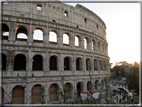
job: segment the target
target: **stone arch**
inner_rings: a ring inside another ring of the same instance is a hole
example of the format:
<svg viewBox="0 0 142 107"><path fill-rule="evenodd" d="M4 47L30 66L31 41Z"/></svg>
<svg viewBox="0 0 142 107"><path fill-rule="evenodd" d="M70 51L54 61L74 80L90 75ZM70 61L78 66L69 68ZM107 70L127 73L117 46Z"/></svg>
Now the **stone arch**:
<svg viewBox="0 0 142 107"><path fill-rule="evenodd" d="M84 37L84 47L85 49L89 49L89 41L88 37Z"/></svg>
<svg viewBox="0 0 142 107"><path fill-rule="evenodd" d="M64 70L72 70L72 66L70 65L72 65L72 61L71 57L68 56L64 58Z"/></svg>
<svg viewBox="0 0 142 107"><path fill-rule="evenodd" d="M87 84L87 91L90 91L92 89L92 85L93 85L91 81L88 81Z"/></svg>
<svg viewBox="0 0 142 107"><path fill-rule="evenodd" d="M6 55L2 53L2 70L6 70L6 65L7 61L6 63L7 56Z"/></svg>
<svg viewBox="0 0 142 107"><path fill-rule="evenodd" d="M104 61L100 60L100 70L103 70L103 62Z"/></svg>
<svg viewBox="0 0 142 107"><path fill-rule="evenodd" d="M63 45L70 46L71 44L71 35L70 34L65 32L64 34L63 32Z"/></svg>
<svg viewBox="0 0 142 107"><path fill-rule="evenodd" d="M33 41L36 42L42 42L43 40L43 33L44 35L43 29L39 28L35 28L33 32Z"/></svg>
<svg viewBox="0 0 142 107"><path fill-rule="evenodd" d="M32 89L31 94L32 92L31 97L31 103L33 104L41 101L41 97L42 91L41 92L42 86L39 84L35 85L32 87Z"/></svg>
<svg viewBox="0 0 142 107"><path fill-rule="evenodd" d="M26 70L26 59L25 55L21 54L17 54L14 59L14 70Z"/></svg>
<svg viewBox="0 0 142 107"><path fill-rule="evenodd" d="M68 96L68 98L73 98L72 94L73 95L74 94L73 91L73 87L72 83L68 82L65 84L65 88L67 89L67 93L66 93Z"/></svg>
<svg viewBox="0 0 142 107"><path fill-rule="evenodd" d="M59 100L59 85L55 83L54 83L50 85L49 90L49 102L52 101Z"/></svg>
<svg viewBox="0 0 142 107"><path fill-rule="evenodd" d="M92 41L92 50L96 50L96 43L94 39Z"/></svg>
<svg viewBox="0 0 142 107"><path fill-rule="evenodd" d="M77 47L81 47L81 39L79 35L76 35L75 38L75 46Z"/></svg>
<svg viewBox="0 0 142 107"><path fill-rule="evenodd" d="M89 70L91 70L92 65L91 64L91 60L92 59L88 58L86 60L86 68L87 72Z"/></svg>
<svg viewBox="0 0 142 107"><path fill-rule="evenodd" d="M54 55L53 54L50 58L50 70L58 70L58 57Z"/></svg>
<svg viewBox="0 0 142 107"><path fill-rule="evenodd" d="M2 100L0 101L4 102L4 94L5 92L3 88L1 88L2 92L2 98L1 96Z"/></svg>
<svg viewBox="0 0 142 107"><path fill-rule="evenodd" d="M76 60L76 71L82 71L82 58L80 57L79 56Z"/></svg>
<svg viewBox="0 0 142 107"><path fill-rule="evenodd" d="M41 55L35 55L33 58L33 65L32 69L36 71L43 70L43 59Z"/></svg>
<svg viewBox="0 0 142 107"><path fill-rule="evenodd" d="M15 86L12 91L12 104L24 104L24 87L19 85L17 86Z"/></svg>
<svg viewBox="0 0 142 107"><path fill-rule="evenodd" d="M58 35L57 31L53 30L50 30L49 35L49 43L53 44L57 44L58 42Z"/></svg>
<svg viewBox="0 0 142 107"><path fill-rule="evenodd" d="M16 40L25 41L27 41L28 37L27 34L28 32L26 27L24 26L20 26L22 25L18 26L15 28Z"/></svg>
<svg viewBox="0 0 142 107"><path fill-rule="evenodd" d="M83 82L78 82L77 85L77 92L78 96L80 96L80 92L83 91Z"/></svg>
<svg viewBox="0 0 142 107"><path fill-rule="evenodd" d="M101 51L101 44L98 40L98 51Z"/></svg>
<svg viewBox="0 0 142 107"><path fill-rule="evenodd" d="M9 28L7 24L3 23L2 26L2 39L4 40L8 40L9 34Z"/></svg>
<svg viewBox="0 0 142 107"><path fill-rule="evenodd" d="M98 63L97 59L94 59L94 70L98 70Z"/></svg>
<svg viewBox="0 0 142 107"><path fill-rule="evenodd" d="M98 90L99 88L99 81L97 80L95 80L95 90Z"/></svg>

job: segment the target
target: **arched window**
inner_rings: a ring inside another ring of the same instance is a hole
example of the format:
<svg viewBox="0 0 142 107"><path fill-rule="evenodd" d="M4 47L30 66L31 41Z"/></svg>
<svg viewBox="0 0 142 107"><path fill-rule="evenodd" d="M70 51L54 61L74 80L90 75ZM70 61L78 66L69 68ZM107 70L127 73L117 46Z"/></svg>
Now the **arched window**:
<svg viewBox="0 0 142 107"><path fill-rule="evenodd" d="M58 100L59 90L59 88L57 84L52 84L49 89L49 101L53 101Z"/></svg>
<svg viewBox="0 0 142 107"><path fill-rule="evenodd" d="M71 98L71 95L72 91L71 93L72 89L71 90L72 87L70 83L66 83L65 85L65 89L68 91L65 93L68 97L69 98Z"/></svg>
<svg viewBox="0 0 142 107"><path fill-rule="evenodd" d="M38 41L42 42L43 40L43 31L39 29L34 29L33 38L34 42L40 42Z"/></svg>
<svg viewBox="0 0 142 107"><path fill-rule="evenodd" d="M88 49L88 45L89 41L88 43L88 38L85 37L84 40L84 48L87 49Z"/></svg>
<svg viewBox="0 0 142 107"><path fill-rule="evenodd" d="M83 82L78 82L77 85L77 90L78 96L80 96L80 92L83 91Z"/></svg>
<svg viewBox="0 0 142 107"><path fill-rule="evenodd" d="M2 102L4 102L4 89L2 87Z"/></svg>
<svg viewBox="0 0 142 107"><path fill-rule="evenodd" d="M57 57L55 56L51 56L50 59L50 70L57 70Z"/></svg>
<svg viewBox="0 0 142 107"><path fill-rule="evenodd" d="M57 44L57 33L53 31L50 31L49 34L49 43L53 44Z"/></svg>
<svg viewBox="0 0 142 107"><path fill-rule="evenodd" d="M90 58L87 58L86 61L86 68L87 72L89 70L91 70L91 62Z"/></svg>
<svg viewBox="0 0 142 107"><path fill-rule="evenodd" d="M89 92L92 88L92 83L93 82L89 81L87 83L87 89Z"/></svg>
<svg viewBox="0 0 142 107"><path fill-rule="evenodd" d="M100 42L98 42L98 51L102 50L101 49Z"/></svg>
<svg viewBox="0 0 142 107"><path fill-rule="evenodd" d="M4 40L8 40L9 34L9 28L6 24L2 24L2 39Z"/></svg>
<svg viewBox="0 0 142 107"><path fill-rule="evenodd" d="M19 54L15 56L14 61L14 70L26 70L26 57L24 55L20 54Z"/></svg>
<svg viewBox="0 0 142 107"><path fill-rule="evenodd" d="M95 40L92 40L92 50L95 50Z"/></svg>
<svg viewBox="0 0 142 107"><path fill-rule="evenodd" d="M99 81L97 79L95 82L95 90L98 90L98 87L99 83L98 85Z"/></svg>
<svg viewBox="0 0 142 107"><path fill-rule="evenodd" d="M103 63L101 59L100 62L100 70L103 70Z"/></svg>
<svg viewBox="0 0 142 107"><path fill-rule="evenodd" d="M12 93L12 104L24 104L24 87L21 86L17 86L13 88Z"/></svg>
<svg viewBox="0 0 142 107"><path fill-rule="evenodd" d="M81 71L82 69L82 59L81 58L77 58L76 61L76 70Z"/></svg>
<svg viewBox="0 0 142 107"><path fill-rule="evenodd" d="M79 36L75 36L75 46L78 47L80 46L80 40Z"/></svg>
<svg viewBox="0 0 142 107"><path fill-rule="evenodd" d="M27 41L27 29L23 26L18 26L20 27L16 27L15 31L16 35L16 40L25 41Z"/></svg>
<svg viewBox="0 0 142 107"><path fill-rule="evenodd" d="M41 55L35 55L33 58L33 70L37 71L40 70L44 70L42 69L43 67L43 60Z"/></svg>
<svg viewBox="0 0 142 107"><path fill-rule="evenodd" d="M41 96L42 92L41 88L42 90L41 85L35 85L34 87L33 85L32 92L31 103L33 104L39 102L41 102Z"/></svg>
<svg viewBox="0 0 142 107"><path fill-rule="evenodd" d="M6 70L6 55L4 54L2 54L2 70Z"/></svg>
<svg viewBox="0 0 142 107"><path fill-rule="evenodd" d="M97 60L95 58L94 61L94 70L98 70Z"/></svg>
<svg viewBox="0 0 142 107"><path fill-rule="evenodd" d="M69 46L70 42L70 36L67 34L63 34L63 44L67 46Z"/></svg>
<svg viewBox="0 0 142 107"><path fill-rule="evenodd" d="M71 70L70 63L70 57L65 57L64 60L64 70Z"/></svg>

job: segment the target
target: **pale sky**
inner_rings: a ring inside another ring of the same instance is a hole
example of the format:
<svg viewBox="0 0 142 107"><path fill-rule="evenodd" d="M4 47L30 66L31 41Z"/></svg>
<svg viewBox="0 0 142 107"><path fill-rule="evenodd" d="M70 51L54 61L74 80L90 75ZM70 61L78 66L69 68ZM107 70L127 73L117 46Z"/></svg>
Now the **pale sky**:
<svg viewBox="0 0 142 107"><path fill-rule="evenodd" d="M135 61L139 63L140 61L140 20L140 3L95 3L91 2L93 3L78 3L86 7L91 10L99 16L105 23L107 28L106 30L107 36L106 34L108 45L108 54L110 58L110 63L113 63L114 66L115 62L126 61L133 64L134 62ZM65 3L67 4L75 6L77 3Z"/></svg>

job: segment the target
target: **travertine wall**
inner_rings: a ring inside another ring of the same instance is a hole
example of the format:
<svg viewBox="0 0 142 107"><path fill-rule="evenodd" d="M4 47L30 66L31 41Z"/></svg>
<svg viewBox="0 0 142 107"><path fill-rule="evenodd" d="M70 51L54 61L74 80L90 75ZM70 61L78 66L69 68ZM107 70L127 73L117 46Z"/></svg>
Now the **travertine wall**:
<svg viewBox="0 0 142 107"><path fill-rule="evenodd" d="M77 87L77 83L82 82L83 84L83 90L86 91L87 89L87 83L89 80L89 73L86 69L86 59L89 58L91 62L93 83L94 85L96 80L98 80L100 84L106 77L109 78L110 76L110 70L108 52L107 48L108 44L106 40L106 27L103 21L94 13L90 10L83 6L78 4L74 7L63 3L36 3L38 2L32 3L14 3L16 2L10 3L3 5L3 10L2 23L7 25L9 29L9 35L7 40L2 40L3 44L2 48L3 52L6 56L6 70L2 71L3 77L4 102L11 102L12 98L12 91L14 87L19 85L24 87L25 92L24 103L29 105L31 102L31 90L34 85L39 84L45 87L45 104L49 103L49 92L48 90L51 84L55 83L58 84L59 88L62 89L61 82L60 83L61 77L64 77L66 83L72 83L71 98L75 98L73 94ZM26 58L26 71L17 71L13 70L15 56L19 54L23 54ZM43 70L39 71L32 71L32 63L34 55L41 55L43 60ZM21 41L16 39L15 31L17 26L24 26L27 31L27 37L28 37L26 41ZM34 42L33 37L33 31L37 28L43 30L43 42ZM57 58L58 62L58 68L56 71L52 71L49 69L50 59L54 54ZM49 41L49 31L53 31L57 32L58 40L57 44L51 44ZM69 56L70 60L70 65L71 69L68 71L64 71L64 58ZM69 46L63 44L63 34L66 33L70 35L70 42ZM76 61L77 57L82 59L81 63L82 69L81 71L76 71ZM77 34L80 38L80 46L76 47L75 44L75 37ZM87 37L89 42L88 43L88 49L84 49L84 38ZM98 70L94 70L94 59L98 60L97 61ZM105 69L104 65L102 71L100 68L100 61L107 65ZM95 40L95 48L92 50L91 40ZM17 77L18 72L21 79L17 81L16 77ZM37 10L37 5L41 5L41 10ZM35 81L31 77L34 72ZM58 100L62 100L60 94ZM98 46L98 41L101 45L99 48ZM65 17L65 11L68 14ZM104 48L102 48L102 44L103 44Z"/></svg>

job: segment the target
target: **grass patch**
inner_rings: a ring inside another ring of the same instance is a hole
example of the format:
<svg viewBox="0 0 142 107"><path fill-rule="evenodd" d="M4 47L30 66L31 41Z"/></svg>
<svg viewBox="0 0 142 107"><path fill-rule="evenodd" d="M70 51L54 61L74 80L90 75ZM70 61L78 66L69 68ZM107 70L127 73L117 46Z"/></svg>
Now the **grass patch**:
<svg viewBox="0 0 142 107"><path fill-rule="evenodd" d="M131 99L128 100L120 103L118 104L132 104L133 103ZM133 100L134 98L134 103L140 104L139 103L139 98L135 98L134 96Z"/></svg>

